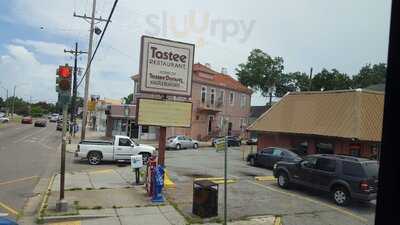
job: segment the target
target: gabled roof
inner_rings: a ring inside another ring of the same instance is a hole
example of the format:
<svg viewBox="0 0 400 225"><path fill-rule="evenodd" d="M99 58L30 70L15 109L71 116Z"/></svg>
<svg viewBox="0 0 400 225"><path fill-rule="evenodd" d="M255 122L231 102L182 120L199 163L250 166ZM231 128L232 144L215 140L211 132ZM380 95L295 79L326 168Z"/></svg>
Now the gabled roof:
<svg viewBox="0 0 400 225"><path fill-rule="evenodd" d="M206 66L199 63L195 63L197 64L193 64L193 82L195 82L212 85L215 86L233 90L249 94L252 94L252 90L243 85L228 74L223 74L215 71L211 69ZM131 79L136 81L139 80L139 74L131 75Z"/></svg>
<svg viewBox="0 0 400 225"><path fill-rule="evenodd" d="M197 63L193 65L193 70L194 74L198 74L194 76L193 81L207 84L237 91L242 92L249 94L252 94L252 90L248 88L235 79L229 75L220 73L213 70L199 63ZM205 76L202 76L202 73L205 73Z"/></svg>
<svg viewBox="0 0 400 225"><path fill-rule="evenodd" d="M334 91L314 92L295 92L287 94L276 104L275 104L252 124L247 129L251 131L291 133L300 134L306 134L347 138L354 138L359 140L380 142L382 129L384 102L384 94L380 92L369 91L359 89L355 90Z"/></svg>

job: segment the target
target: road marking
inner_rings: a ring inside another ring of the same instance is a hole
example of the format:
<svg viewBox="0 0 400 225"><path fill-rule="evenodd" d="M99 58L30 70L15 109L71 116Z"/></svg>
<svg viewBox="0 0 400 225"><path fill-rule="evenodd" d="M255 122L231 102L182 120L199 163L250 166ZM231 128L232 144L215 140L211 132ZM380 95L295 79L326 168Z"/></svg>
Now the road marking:
<svg viewBox="0 0 400 225"><path fill-rule="evenodd" d="M248 182L264 188L269 190L277 192L288 196L297 198L308 201L313 203L322 205L352 217L364 223L368 222L369 221L365 218L357 215L353 213L343 209L334 206L328 205L330 204L325 203L305 197L285 191L280 190L270 187L254 182L250 181L249 181Z"/></svg>
<svg viewBox="0 0 400 225"><path fill-rule="evenodd" d="M167 188L176 188L176 186L174 182L169 178L168 173L169 172L165 171L164 182L164 187Z"/></svg>
<svg viewBox="0 0 400 225"><path fill-rule="evenodd" d="M104 173L110 173L115 171L112 169L100 169L102 170L89 171L87 172L91 174Z"/></svg>
<svg viewBox="0 0 400 225"><path fill-rule="evenodd" d="M23 181L32 179L39 178L39 176L33 176L29 177L25 177L13 180L2 182L0 182L0 185L5 185L14 183Z"/></svg>
<svg viewBox="0 0 400 225"><path fill-rule="evenodd" d="M280 216L276 216L274 221L274 225L282 225L281 217Z"/></svg>
<svg viewBox="0 0 400 225"><path fill-rule="evenodd" d="M61 222L51 223L48 225L81 225L81 221L64 221L66 222Z"/></svg>
<svg viewBox="0 0 400 225"><path fill-rule="evenodd" d="M194 180L196 181L209 180L215 183L219 184L223 184L224 182L224 178L222 177L210 177L208 178L195 178ZM236 183L237 181L238 180L232 179L227 179L227 183Z"/></svg>
<svg viewBox="0 0 400 225"><path fill-rule="evenodd" d="M8 206L1 202L0 203L0 207L4 208L6 210L11 213L15 215L16 215L20 214L14 209Z"/></svg>
<svg viewBox="0 0 400 225"><path fill-rule="evenodd" d="M277 179L273 176L258 176L254 177L256 179L254 180L261 181L274 181Z"/></svg>

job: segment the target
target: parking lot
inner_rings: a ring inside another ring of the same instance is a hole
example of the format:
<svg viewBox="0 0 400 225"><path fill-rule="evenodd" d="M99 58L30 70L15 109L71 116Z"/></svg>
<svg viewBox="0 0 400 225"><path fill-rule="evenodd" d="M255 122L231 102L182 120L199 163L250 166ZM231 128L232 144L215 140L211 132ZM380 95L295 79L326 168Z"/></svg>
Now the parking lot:
<svg viewBox="0 0 400 225"><path fill-rule="evenodd" d="M267 169L248 166L244 159L242 151L237 147L229 149L228 156L228 179L232 179L232 183L228 183L228 219L242 219L254 216L273 215L281 216L283 224L287 225L304 224L310 225L317 224L330 224L334 225L351 224L373 224L375 216L375 201L367 203L356 202L347 207L338 207L331 200L327 194L298 187L287 190L280 189L272 178L272 171ZM176 204L182 213L189 217L194 217L191 213L192 209L192 200L193 196L192 187L194 178L209 177L223 177L224 171L224 152L216 152L214 148L202 148L196 151L191 149L176 151L167 151L166 156L166 165L169 176L176 184L176 188L170 188L166 190L167 195L169 200ZM223 217L223 184L219 185L219 217ZM267 176L264 181L259 181L254 178L258 176Z"/></svg>

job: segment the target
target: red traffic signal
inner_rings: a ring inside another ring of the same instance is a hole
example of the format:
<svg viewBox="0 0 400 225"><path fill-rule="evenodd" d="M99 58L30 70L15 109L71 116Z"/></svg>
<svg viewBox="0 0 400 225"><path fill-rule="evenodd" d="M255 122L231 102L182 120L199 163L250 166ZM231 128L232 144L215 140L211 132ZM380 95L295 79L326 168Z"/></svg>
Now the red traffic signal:
<svg viewBox="0 0 400 225"><path fill-rule="evenodd" d="M60 66L58 72L60 77L65 78L70 78L72 74L71 67L67 66Z"/></svg>

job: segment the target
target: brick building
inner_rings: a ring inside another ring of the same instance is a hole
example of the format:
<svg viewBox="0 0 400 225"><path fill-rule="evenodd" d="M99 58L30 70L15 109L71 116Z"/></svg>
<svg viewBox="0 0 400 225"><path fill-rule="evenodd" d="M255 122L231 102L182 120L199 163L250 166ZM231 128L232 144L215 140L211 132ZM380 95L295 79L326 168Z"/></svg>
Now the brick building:
<svg viewBox="0 0 400 225"><path fill-rule="evenodd" d="M226 73L226 71L217 72L211 69L209 65L207 66L198 63L193 65L192 99L189 99L193 102L192 121L192 128L167 128L167 136L180 135L186 135L199 140L207 140L214 136L225 135L229 135L246 136L246 131L245 129L248 125L248 120L250 112L251 95L252 91ZM138 92L138 82L139 76L136 75L131 77L134 81L134 100L133 104L136 104L137 98L144 97L159 98L159 95L146 94ZM155 134L150 137L158 138L158 127L139 126L139 133L142 134L145 132ZM173 97L169 96L169 100L174 100L185 99L181 97Z"/></svg>
<svg viewBox="0 0 400 225"><path fill-rule="evenodd" d="M252 124L247 129L258 133L258 150L273 146L282 147L299 150L303 150L307 154L319 153L352 155L363 157L370 157L375 154L379 155L383 116L384 93L358 89L356 90L314 92L300 92L290 93L286 95L276 104L275 104Z"/></svg>

